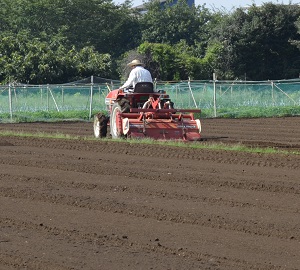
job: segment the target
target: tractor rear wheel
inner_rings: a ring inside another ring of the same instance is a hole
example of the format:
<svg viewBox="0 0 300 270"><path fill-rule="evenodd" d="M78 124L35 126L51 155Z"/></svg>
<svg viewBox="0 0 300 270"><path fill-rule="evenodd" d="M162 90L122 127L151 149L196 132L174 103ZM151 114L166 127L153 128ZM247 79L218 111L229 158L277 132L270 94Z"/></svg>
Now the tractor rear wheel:
<svg viewBox="0 0 300 270"><path fill-rule="evenodd" d="M121 138L123 134L122 133L121 127L122 127L121 119L119 116L120 113L122 113L122 109L120 105L117 103L115 103L112 107L111 115L110 120L110 132L113 139Z"/></svg>

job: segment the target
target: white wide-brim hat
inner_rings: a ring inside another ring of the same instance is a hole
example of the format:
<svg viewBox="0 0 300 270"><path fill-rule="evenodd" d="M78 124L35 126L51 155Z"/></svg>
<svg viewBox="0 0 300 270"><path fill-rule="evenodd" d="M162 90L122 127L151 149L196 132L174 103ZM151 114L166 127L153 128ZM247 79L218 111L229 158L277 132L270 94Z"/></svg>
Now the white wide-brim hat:
<svg viewBox="0 0 300 270"><path fill-rule="evenodd" d="M144 64L138 60L136 59L135 60L131 60L133 61L129 63L126 65L131 67L134 66L144 66Z"/></svg>

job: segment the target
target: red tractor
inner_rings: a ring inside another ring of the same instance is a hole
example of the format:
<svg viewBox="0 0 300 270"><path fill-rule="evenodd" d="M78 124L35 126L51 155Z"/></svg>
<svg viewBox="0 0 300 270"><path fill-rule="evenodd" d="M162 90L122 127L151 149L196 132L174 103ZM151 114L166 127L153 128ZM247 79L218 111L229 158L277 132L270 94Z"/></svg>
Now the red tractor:
<svg viewBox="0 0 300 270"><path fill-rule="evenodd" d="M175 109L172 102L166 92L161 90L154 92L153 84L148 82L141 82L136 84L135 88L126 90L118 89L111 91L107 96L105 100L108 110L110 116L106 116L100 113L96 114L94 118L94 133L95 137L106 137L107 131L107 127L109 126L112 138L149 138L165 140L178 140L195 141L200 140L201 124L199 119L194 119L194 113L200 113L200 110Z"/></svg>

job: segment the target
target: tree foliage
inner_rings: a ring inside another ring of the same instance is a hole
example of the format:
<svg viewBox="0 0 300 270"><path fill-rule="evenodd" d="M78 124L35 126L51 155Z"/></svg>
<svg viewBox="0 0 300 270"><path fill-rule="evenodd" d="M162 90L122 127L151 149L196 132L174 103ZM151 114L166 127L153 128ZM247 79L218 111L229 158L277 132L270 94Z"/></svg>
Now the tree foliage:
<svg viewBox="0 0 300 270"><path fill-rule="evenodd" d="M13 1L5 0L0 0L0 4L5 7L2 11L0 17L3 21L4 25L3 30L10 30L16 33L22 30L28 31L32 36L39 37L40 33L54 34L61 32L65 36L67 44L82 48L86 46L93 46L99 53L108 53L115 56L119 56L134 46L138 46L140 32L137 13L130 9L128 1L121 5L116 5L110 0L92 0L88 1L80 0L17 0Z"/></svg>
<svg viewBox="0 0 300 270"><path fill-rule="evenodd" d="M223 51L220 55L220 64L218 67L218 71L221 76L228 77L227 71L230 70L232 75L231 79L240 78L246 78L256 80L276 79L281 78L292 78L298 75L300 55L298 50L290 44L290 39L297 38L297 32L295 23L300 14L300 7L297 5L276 5L271 3L267 3L260 7L253 5L247 10L241 9L237 9L232 15L227 17L212 33L213 40L224 45Z"/></svg>
<svg viewBox="0 0 300 270"><path fill-rule="evenodd" d="M132 8L131 0L126 0L123 4L117 5L111 0L0 0L0 82L5 83L12 80L31 83L55 83L66 82L93 75L115 79L125 76L125 64L132 57L140 57L145 60L154 77L161 80L198 79L211 79L213 71L217 73L219 79L245 79L258 80L292 78L298 77L300 70L300 6L291 4L285 5L266 3L259 7L254 4L249 9L238 9L230 13L208 10L205 5L189 7L185 0L180 0L174 5L169 2L162 6L158 0L150 0L146 4L148 11L142 14Z"/></svg>
<svg viewBox="0 0 300 270"><path fill-rule="evenodd" d="M207 50L205 57L201 58L196 57L186 49L192 49L183 41L182 41L174 45L157 43L151 43L145 42L139 46L138 51L144 55L145 63L153 75L156 79L165 81L195 79L206 79L210 77L213 72L213 63L217 60L218 50L217 46L212 47Z"/></svg>
<svg viewBox="0 0 300 270"><path fill-rule="evenodd" d="M300 50L300 37L297 39L293 39L291 40L291 44L294 45ZM299 17L295 24L297 29L297 33L299 34L298 36L300 36L300 19L300 15Z"/></svg>
<svg viewBox="0 0 300 270"><path fill-rule="evenodd" d="M63 43L64 38L57 36L44 36L44 39L31 37L29 32L22 31L17 34L3 33L0 39L0 49L1 53L0 60L0 80L4 82L16 81L20 83L42 84L49 83L61 83L70 81L95 74L103 77L110 75L111 59L110 54L100 54L95 51L93 47L85 47L80 50L76 50L74 46L68 50Z"/></svg>
<svg viewBox="0 0 300 270"><path fill-rule="evenodd" d="M152 0L146 4L147 11L141 19L142 27L142 41L145 42L169 44L175 44L184 39L188 45L192 46L196 42L206 44L209 36L209 27L213 17L210 11L204 6L194 6L190 7L185 0L179 0L176 5L170 5L166 4L162 7L159 0Z"/></svg>

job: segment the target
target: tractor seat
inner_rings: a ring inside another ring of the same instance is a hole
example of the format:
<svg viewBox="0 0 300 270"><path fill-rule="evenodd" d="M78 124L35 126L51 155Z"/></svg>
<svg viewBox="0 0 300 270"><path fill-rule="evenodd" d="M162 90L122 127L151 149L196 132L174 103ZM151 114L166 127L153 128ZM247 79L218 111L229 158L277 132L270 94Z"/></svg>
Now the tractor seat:
<svg viewBox="0 0 300 270"><path fill-rule="evenodd" d="M135 93L152 93L154 92L153 87L153 83L149 82L139 82L137 83L136 84L134 90Z"/></svg>

